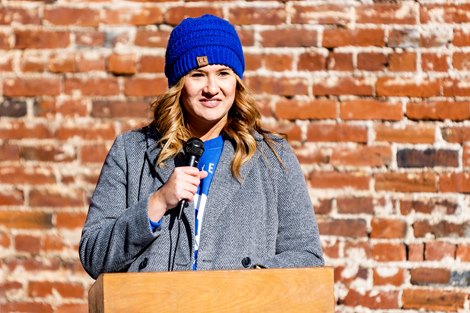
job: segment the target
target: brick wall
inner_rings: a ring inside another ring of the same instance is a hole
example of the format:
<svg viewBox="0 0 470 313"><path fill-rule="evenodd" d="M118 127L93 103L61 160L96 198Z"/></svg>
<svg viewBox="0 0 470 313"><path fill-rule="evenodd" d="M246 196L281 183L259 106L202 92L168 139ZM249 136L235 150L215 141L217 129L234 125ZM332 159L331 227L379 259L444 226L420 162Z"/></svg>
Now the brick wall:
<svg viewBox="0 0 470 313"><path fill-rule="evenodd" d="M335 266L337 312L413 312L418 309L428 312L463 312L470 309L470 122L470 0L451 1L437 0L403 1L395 0L261 1L3 1L0 7L0 312L87 312L87 291L93 281L84 273L78 260L77 247L89 199L108 148L117 134L148 122L148 103L167 87L163 73L164 51L171 28L185 16L212 13L226 18L237 24L245 49L247 63L246 80L257 95L266 124L271 128L288 134L302 164L317 214L327 265Z"/></svg>

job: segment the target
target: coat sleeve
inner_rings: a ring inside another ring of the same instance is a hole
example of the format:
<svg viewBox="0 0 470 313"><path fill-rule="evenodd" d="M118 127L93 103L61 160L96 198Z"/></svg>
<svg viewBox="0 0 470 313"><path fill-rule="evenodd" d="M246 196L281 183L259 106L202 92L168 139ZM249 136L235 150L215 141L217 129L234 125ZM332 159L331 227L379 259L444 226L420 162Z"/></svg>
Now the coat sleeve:
<svg viewBox="0 0 470 313"><path fill-rule="evenodd" d="M153 233L150 228L147 210L147 198L129 206L127 197L129 185L128 180L129 175L137 175L141 173L129 173L127 166L124 135L120 135L114 142L107 156L103 166L94 192L91 201L86 221L83 229L79 247L80 260L90 276L96 279L101 273L125 271L135 259L160 233L159 228Z"/></svg>
<svg viewBox="0 0 470 313"><path fill-rule="evenodd" d="M262 266L275 268L296 267L324 266L324 262L317 223L303 174L298 161L295 155L287 142L283 141L280 157L284 163L277 177L278 203L278 233L276 243L276 253L274 257L264 260Z"/></svg>

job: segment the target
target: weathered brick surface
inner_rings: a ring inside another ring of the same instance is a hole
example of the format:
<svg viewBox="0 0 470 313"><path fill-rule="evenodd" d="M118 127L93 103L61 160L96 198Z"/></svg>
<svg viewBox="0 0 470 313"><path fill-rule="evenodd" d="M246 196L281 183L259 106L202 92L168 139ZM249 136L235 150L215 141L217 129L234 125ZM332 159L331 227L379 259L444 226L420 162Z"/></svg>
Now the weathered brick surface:
<svg viewBox="0 0 470 313"><path fill-rule="evenodd" d="M165 48L171 29L185 17L211 13L233 21L240 35L246 58L245 82L255 92L267 129L286 133L301 163L317 217L327 266L335 267L335 299L337 312L374 313L399 312L466 312L470 307L469 291L470 245L470 31L470 0L377 1L341 0L319 1L204 1L134 1L3 1L0 10L0 270L0 312L48 312L55 313L88 312L87 293L92 281L82 269L77 254L78 241L86 216L88 203L105 157L116 135L124 131L146 124L150 119L149 103L167 88L164 67Z"/></svg>

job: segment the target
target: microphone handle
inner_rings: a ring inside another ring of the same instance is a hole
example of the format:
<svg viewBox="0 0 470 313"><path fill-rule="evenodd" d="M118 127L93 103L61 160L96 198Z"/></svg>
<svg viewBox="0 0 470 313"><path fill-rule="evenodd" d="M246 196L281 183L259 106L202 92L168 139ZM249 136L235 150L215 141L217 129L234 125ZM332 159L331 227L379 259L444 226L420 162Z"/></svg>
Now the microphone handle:
<svg viewBox="0 0 470 313"><path fill-rule="evenodd" d="M186 199L183 199L179 202L178 207L178 212L179 210L178 216L178 220L181 220L182 213L184 208L188 206L188 203ZM191 154L192 155L188 155L188 158L186 166L195 167L197 167L198 161L196 156Z"/></svg>

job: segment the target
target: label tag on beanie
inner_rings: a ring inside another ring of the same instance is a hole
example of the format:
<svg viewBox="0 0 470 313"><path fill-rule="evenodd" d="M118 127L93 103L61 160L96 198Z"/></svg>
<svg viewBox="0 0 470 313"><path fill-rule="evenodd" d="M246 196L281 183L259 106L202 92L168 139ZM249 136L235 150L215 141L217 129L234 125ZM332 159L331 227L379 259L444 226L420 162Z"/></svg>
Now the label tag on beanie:
<svg viewBox="0 0 470 313"><path fill-rule="evenodd" d="M199 67L205 66L209 64L208 59L208 57L206 56L199 56L195 59L197 59L197 63Z"/></svg>

